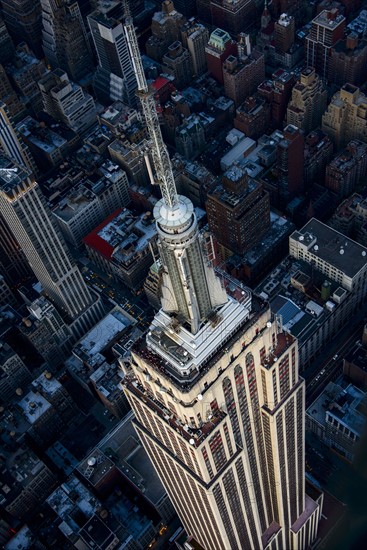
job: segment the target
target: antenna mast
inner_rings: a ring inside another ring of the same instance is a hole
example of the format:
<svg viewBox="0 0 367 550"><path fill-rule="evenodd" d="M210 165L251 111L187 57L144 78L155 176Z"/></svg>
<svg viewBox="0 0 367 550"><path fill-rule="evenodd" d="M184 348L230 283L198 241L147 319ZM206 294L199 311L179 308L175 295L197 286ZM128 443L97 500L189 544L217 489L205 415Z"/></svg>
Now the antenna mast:
<svg viewBox="0 0 367 550"><path fill-rule="evenodd" d="M132 17L131 17L127 1L125 0L124 4L126 17L124 27L128 46L137 82L138 92L152 146L151 150L156 174L157 183L159 184L164 202L169 208L174 208L178 202L178 197L171 164L168 152L161 133L155 102L152 91L149 90L146 80L143 68L135 30ZM152 183L154 183L153 176L149 163L147 154L145 158Z"/></svg>

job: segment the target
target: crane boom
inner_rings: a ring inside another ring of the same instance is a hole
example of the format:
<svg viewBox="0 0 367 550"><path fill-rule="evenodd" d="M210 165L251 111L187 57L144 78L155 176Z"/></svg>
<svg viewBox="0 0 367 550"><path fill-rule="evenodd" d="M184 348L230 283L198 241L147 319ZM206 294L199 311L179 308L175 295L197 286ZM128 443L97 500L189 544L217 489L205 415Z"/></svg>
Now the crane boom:
<svg viewBox="0 0 367 550"><path fill-rule="evenodd" d="M124 26L128 46L138 86L138 95L140 99L150 139L152 143L152 149L151 151L156 175L156 179L161 189L163 200L168 207L173 208L178 202L178 197L171 164L167 148L163 140L159 123L154 97L147 84L143 68L135 30L132 17L127 15Z"/></svg>

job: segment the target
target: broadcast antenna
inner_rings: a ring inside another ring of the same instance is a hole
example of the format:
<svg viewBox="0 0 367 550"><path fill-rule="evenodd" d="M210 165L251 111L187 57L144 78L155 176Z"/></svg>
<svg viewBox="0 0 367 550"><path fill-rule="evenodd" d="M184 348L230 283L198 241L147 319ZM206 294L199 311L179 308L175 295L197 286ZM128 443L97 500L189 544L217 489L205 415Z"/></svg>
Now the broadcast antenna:
<svg viewBox="0 0 367 550"><path fill-rule="evenodd" d="M153 93L148 87L145 76L133 21L127 1L125 0L124 4L125 14L125 21L124 28L128 46L137 82L138 93L147 125L148 133L153 146L151 150L156 176L155 180L152 171L147 153L144 155L151 183L159 185L162 193L162 197L166 206L173 209L178 203L178 198L171 163L167 149L162 137Z"/></svg>

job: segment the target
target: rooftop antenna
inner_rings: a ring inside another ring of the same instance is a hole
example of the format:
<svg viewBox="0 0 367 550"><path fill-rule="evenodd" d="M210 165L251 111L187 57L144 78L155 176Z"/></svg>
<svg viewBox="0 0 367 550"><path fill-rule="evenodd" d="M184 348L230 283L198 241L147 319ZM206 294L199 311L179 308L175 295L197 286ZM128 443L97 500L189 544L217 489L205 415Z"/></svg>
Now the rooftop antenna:
<svg viewBox="0 0 367 550"><path fill-rule="evenodd" d="M151 151L155 172L155 181L149 160L148 155L144 155L151 182L159 184L162 194L163 200L167 207L173 209L178 203L177 192L170 160L167 149L162 137L153 93L148 87L145 76L135 30L129 7L127 0L124 1L125 19L124 29L135 75L137 80L138 95L140 100L147 125L148 132L152 146Z"/></svg>
<svg viewBox="0 0 367 550"><path fill-rule="evenodd" d="M13 172L17 172L18 170L18 168L0 168L0 172L4 172L6 173Z"/></svg>

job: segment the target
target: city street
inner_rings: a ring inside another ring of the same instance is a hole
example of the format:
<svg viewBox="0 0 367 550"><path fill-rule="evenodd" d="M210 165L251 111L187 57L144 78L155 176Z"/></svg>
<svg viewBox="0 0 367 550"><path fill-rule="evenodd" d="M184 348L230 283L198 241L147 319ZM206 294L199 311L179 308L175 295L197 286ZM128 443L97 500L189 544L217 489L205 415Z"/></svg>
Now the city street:
<svg viewBox="0 0 367 550"><path fill-rule="evenodd" d="M348 351L354 347L355 343L361 339L364 322L365 310L361 310L349 323L349 324L340 331L339 338L335 338L320 354L315 360L310 367L300 374L306 381L306 408L317 398L326 386L328 382L335 380L342 371L343 358Z"/></svg>
<svg viewBox="0 0 367 550"><path fill-rule="evenodd" d="M135 294L131 291L123 284L116 281L109 275L103 272L91 262L85 259L81 263L83 264L82 273L88 285L89 285L101 295L103 300L112 307L115 305L119 306L136 319L139 328L143 331L147 330L154 315L154 311L146 300L144 290L137 294Z"/></svg>

